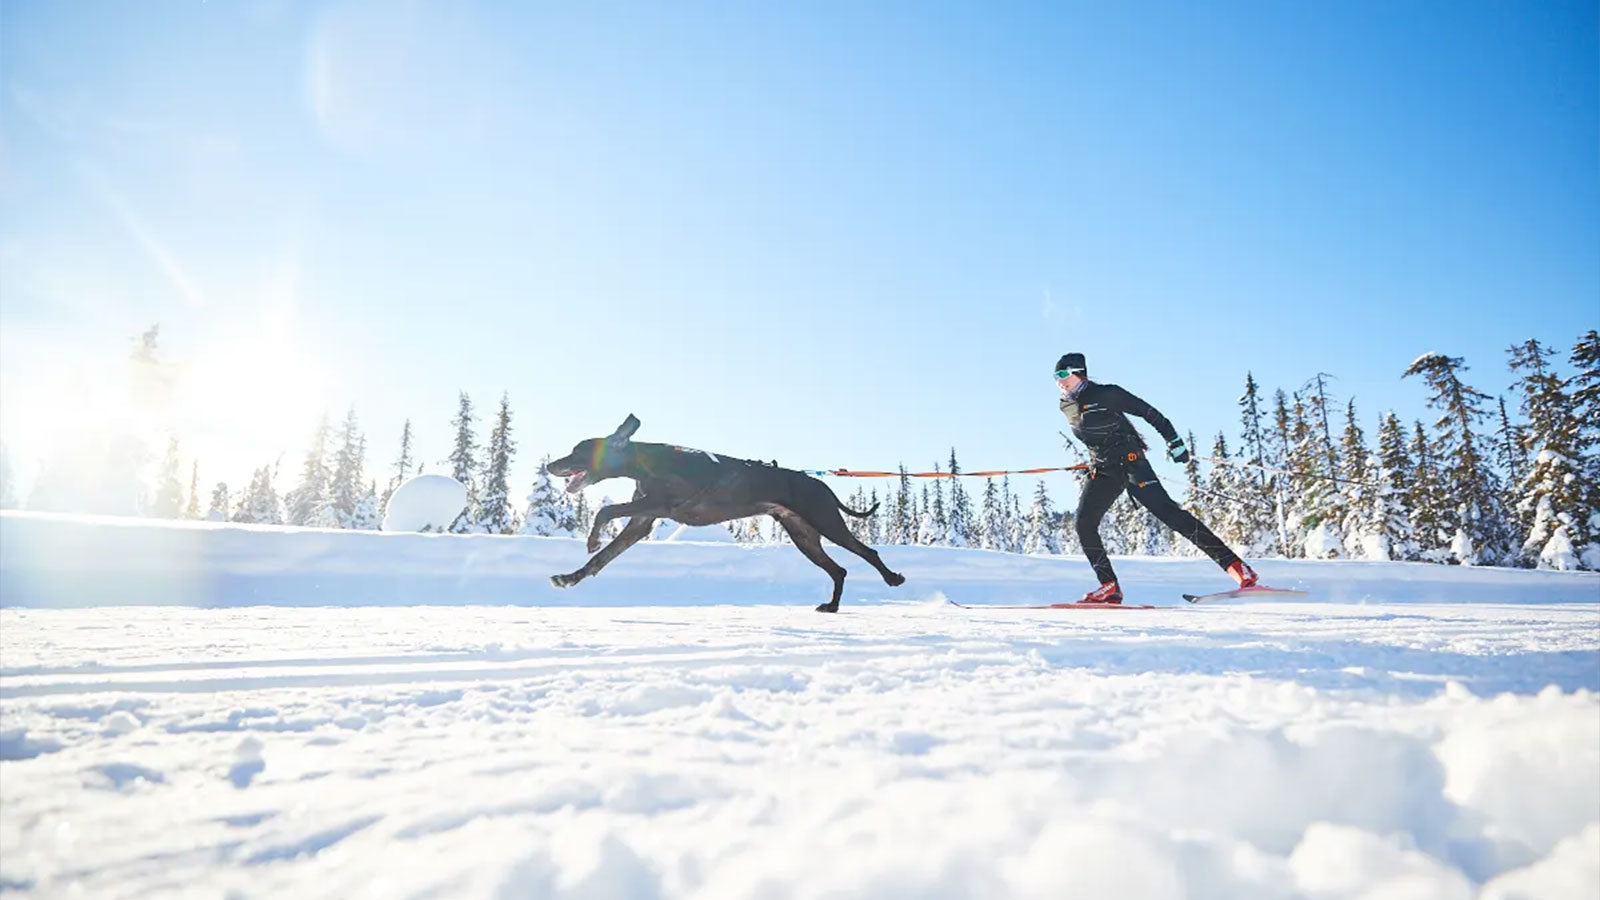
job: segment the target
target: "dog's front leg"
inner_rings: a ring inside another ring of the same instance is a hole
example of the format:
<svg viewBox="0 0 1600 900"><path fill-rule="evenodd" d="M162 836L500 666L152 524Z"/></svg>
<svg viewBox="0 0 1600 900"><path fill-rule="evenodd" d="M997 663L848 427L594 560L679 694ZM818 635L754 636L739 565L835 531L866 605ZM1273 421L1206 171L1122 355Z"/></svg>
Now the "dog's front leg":
<svg viewBox="0 0 1600 900"><path fill-rule="evenodd" d="M552 576L551 583L558 588L565 588L596 574L613 559L633 544L648 535L655 521L652 516L634 516L614 540L577 570L567 574Z"/></svg>
<svg viewBox="0 0 1600 900"><path fill-rule="evenodd" d="M587 538L586 549L592 554L599 550L604 528L612 519L628 516L636 517L642 514L659 515L659 510L652 509L653 503L636 498L628 502L604 506L596 514Z"/></svg>

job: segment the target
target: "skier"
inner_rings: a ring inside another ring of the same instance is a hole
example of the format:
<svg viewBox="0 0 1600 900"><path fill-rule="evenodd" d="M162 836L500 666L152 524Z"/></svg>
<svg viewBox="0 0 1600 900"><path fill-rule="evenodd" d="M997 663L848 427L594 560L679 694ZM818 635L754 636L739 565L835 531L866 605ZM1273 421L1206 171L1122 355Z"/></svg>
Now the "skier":
<svg viewBox="0 0 1600 900"><path fill-rule="evenodd" d="M1076 532L1101 585L1079 601L1086 604L1121 604L1122 594L1098 531L1100 520L1123 490L1178 534L1189 540L1227 571L1241 588L1254 586L1258 578L1248 565L1192 514L1173 501L1162 486L1146 456L1147 445L1126 417L1130 413L1148 421L1166 439L1168 456L1176 463L1187 463L1190 453L1169 420L1152 406L1117 385L1089 382L1084 354L1068 353L1057 361L1055 375L1061 394L1060 408L1068 419L1074 434L1090 451L1090 476L1081 493L1076 518Z"/></svg>

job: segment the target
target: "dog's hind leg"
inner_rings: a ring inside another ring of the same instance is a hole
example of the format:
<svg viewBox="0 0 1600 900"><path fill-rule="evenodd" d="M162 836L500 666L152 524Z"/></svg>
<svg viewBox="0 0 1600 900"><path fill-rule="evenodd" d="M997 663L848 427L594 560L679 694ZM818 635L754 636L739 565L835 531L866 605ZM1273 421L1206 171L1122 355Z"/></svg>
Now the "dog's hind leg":
<svg viewBox="0 0 1600 900"><path fill-rule="evenodd" d="M586 578L597 574L613 559L629 547L649 534L656 519L650 516L637 516L632 518L615 538L580 568L570 573L552 576L550 580L555 587L563 588L576 584Z"/></svg>
<svg viewBox="0 0 1600 900"><path fill-rule="evenodd" d="M904 583L906 577L889 569L885 564L876 550L860 541L849 529L837 509L825 509L817 512L817 521L812 523L819 532L835 544L861 557L869 563L879 572L886 584L893 586L898 586Z"/></svg>
<svg viewBox="0 0 1600 900"><path fill-rule="evenodd" d="M833 580L832 598L829 602L815 607L818 612L837 612L847 571L826 554L821 543L821 536L811 524L797 514L784 508L772 511L773 517L781 524L799 550L811 561L826 572Z"/></svg>

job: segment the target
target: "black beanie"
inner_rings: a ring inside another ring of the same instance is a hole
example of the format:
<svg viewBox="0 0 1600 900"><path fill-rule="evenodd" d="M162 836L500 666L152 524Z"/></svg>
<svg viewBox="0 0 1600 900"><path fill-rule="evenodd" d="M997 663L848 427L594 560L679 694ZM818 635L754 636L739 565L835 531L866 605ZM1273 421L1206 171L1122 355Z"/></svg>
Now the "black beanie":
<svg viewBox="0 0 1600 900"><path fill-rule="evenodd" d="M1086 359L1082 353L1069 353L1061 356L1056 365L1055 371L1072 371L1083 377L1087 377Z"/></svg>

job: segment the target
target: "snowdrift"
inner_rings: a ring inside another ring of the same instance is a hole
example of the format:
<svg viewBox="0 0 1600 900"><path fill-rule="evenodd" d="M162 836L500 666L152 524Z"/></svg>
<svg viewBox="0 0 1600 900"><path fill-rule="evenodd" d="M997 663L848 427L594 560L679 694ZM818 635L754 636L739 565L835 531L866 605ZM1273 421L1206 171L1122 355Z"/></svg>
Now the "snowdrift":
<svg viewBox="0 0 1600 900"><path fill-rule="evenodd" d="M198 607L472 605L605 606L813 604L826 599L829 579L791 546L749 546L676 540L640 543L613 562L602 574L568 590L553 589L548 576L577 569L588 557L581 539L551 537L385 533L6 512L0 515L0 605L19 607L170 605ZM1600 574L1454 567L1429 564L1264 560L1257 567L1266 583L1310 589L1315 601L1350 603L1587 603L1600 602ZM829 552L850 571L845 602L928 601L944 596L968 603L1053 602L1078 596L1093 579L1085 562L1075 557L1026 556L988 551L890 545L879 548L888 564L909 578L904 587L889 589L863 561L836 547ZM1129 601L1181 604L1181 592L1227 587L1226 577L1204 559L1129 558L1116 561Z"/></svg>

